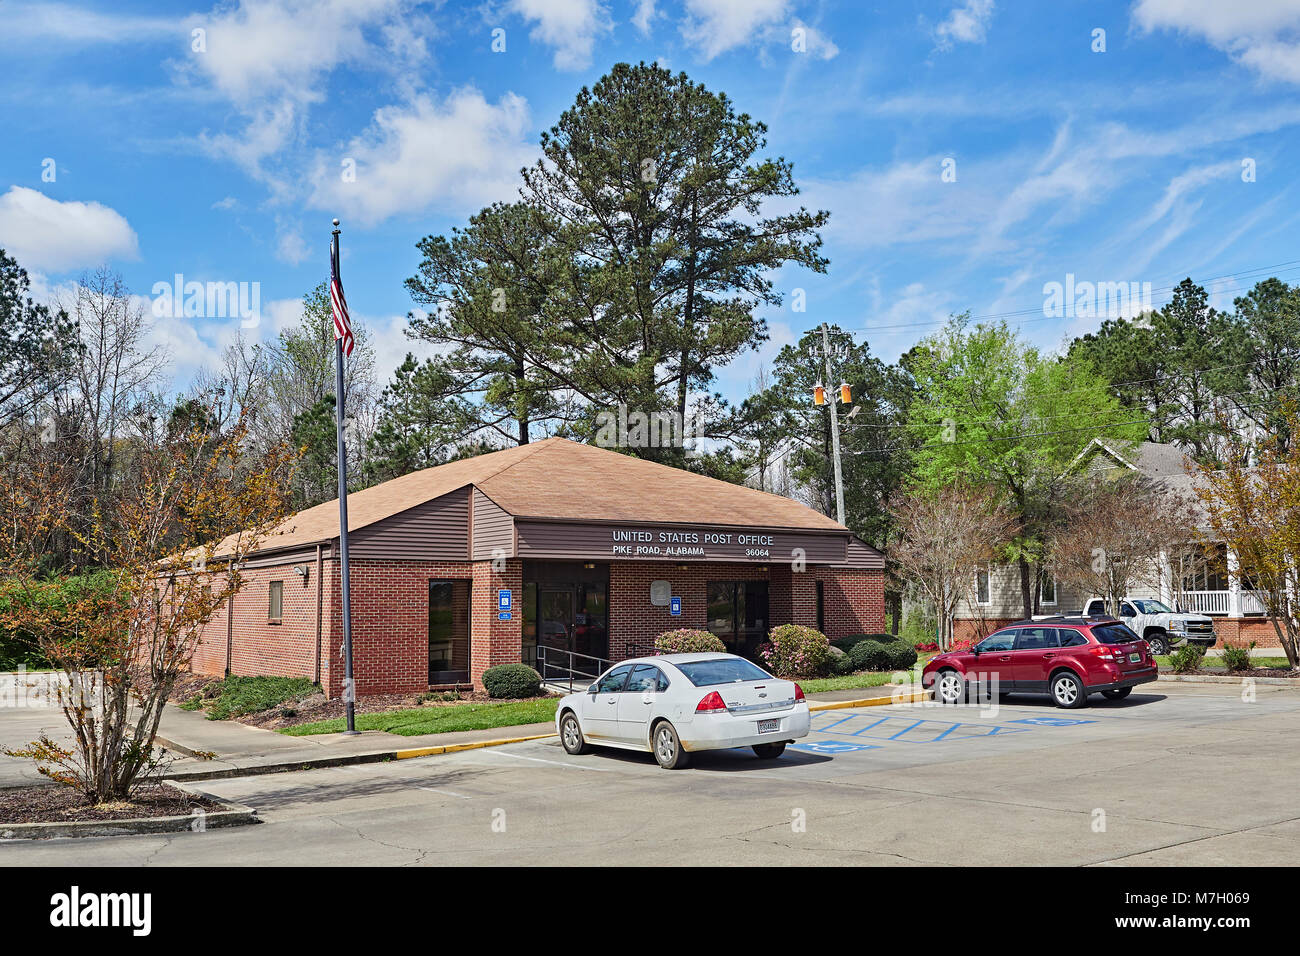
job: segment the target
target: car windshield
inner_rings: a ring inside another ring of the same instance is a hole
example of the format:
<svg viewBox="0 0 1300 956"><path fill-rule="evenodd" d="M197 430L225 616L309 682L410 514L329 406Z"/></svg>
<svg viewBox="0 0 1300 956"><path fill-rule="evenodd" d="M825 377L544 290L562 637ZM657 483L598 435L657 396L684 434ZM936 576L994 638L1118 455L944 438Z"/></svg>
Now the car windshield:
<svg viewBox="0 0 1300 956"><path fill-rule="evenodd" d="M676 664L677 668L697 687L739 682L770 679L770 675L749 661L739 658L718 658Z"/></svg>
<svg viewBox="0 0 1300 956"><path fill-rule="evenodd" d="M1120 623L1101 625L1094 625L1091 629L1092 635L1102 644L1114 645L1130 643L1139 640L1138 636L1129 628L1125 625Z"/></svg>
<svg viewBox="0 0 1300 956"><path fill-rule="evenodd" d="M1172 609L1168 607L1161 602L1156 600L1134 600L1133 603L1139 612L1145 614L1150 614L1171 613Z"/></svg>

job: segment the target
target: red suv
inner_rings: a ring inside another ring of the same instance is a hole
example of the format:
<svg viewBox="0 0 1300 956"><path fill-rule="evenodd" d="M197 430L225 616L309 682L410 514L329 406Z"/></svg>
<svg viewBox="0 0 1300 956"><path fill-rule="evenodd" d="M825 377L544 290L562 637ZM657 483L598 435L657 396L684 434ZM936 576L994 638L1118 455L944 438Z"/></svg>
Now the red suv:
<svg viewBox="0 0 1300 956"><path fill-rule="evenodd" d="M922 672L923 687L934 687L936 699L949 705L965 700L973 685L981 694L996 691L1001 697L1015 692L1048 693L1059 708L1083 707L1089 694L1101 693L1109 700L1124 700L1136 685L1156 680L1158 670L1147 643L1116 618L1104 617L1059 617L1022 621L997 631L970 649L939 654L928 662Z"/></svg>

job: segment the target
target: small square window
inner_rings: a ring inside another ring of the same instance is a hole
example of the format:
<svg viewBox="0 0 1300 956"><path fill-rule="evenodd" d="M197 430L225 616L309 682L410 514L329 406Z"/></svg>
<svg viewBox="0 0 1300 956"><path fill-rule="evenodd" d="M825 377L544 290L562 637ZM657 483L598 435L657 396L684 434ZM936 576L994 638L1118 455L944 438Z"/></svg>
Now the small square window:
<svg viewBox="0 0 1300 956"><path fill-rule="evenodd" d="M283 581L272 581L269 585L268 618L268 623L275 624L280 624L282 620L283 602Z"/></svg>

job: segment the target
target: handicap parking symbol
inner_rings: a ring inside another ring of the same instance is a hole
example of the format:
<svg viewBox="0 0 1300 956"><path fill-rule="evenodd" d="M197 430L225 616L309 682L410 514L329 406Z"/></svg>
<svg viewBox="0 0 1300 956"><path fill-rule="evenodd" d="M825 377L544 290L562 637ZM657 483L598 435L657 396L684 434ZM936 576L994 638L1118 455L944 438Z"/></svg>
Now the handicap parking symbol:
<svg viewBox="0 0 1300 956"><path fill-rule="evenodd" d="M830 755L870 749L881 749L876 745L853 743L845 741L827 740L823 741L811 741L791 745L795 749L800 749L814 753Z"/></svg>
<svg viewBox="0 0 1300 956"><path fill-rule="evenodd" d="M1009 723L1019 723L1042 726L1051 726L1055 727L1087 724L1097 722L1093 720L1061 718L1057 717L1036 717L1014 720Z"/></svg>

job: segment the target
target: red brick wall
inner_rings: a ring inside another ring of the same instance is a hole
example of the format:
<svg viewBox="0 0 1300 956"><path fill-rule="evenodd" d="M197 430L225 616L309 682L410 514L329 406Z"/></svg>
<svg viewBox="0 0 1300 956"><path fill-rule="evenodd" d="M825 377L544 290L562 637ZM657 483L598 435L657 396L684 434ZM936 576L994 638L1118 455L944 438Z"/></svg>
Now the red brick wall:
<svg viewBox="0 0 1300 956"><path fill-rule="evenodd" d="M522 629L522 561L510 558L497 568L491 561L438 563L354 560L351 565L353 641L358 694L420 692L428 686L428 581L436 578L471 581L470 672L476 685L487 667L520 660ZM706 628L708 580L769 580L769 624L816 624L816 580L824 583L826 626L829 637L884 630L883 572L812 568L799 574L782 565L769 572L749 564L694 564L681 571L669 564L618 562L610 564L610 654L625 657L634 646L648 646L660 632L681 627ZM306 582L288 565L247 571L245 588L234 598L234 635L231 673L314 677L316 672L316 583L314 562ZM344 673L340 581L336 562L325 562L321 679L330 696L342 695ZM226 666L226 615L223 609L207 625L192 667L195 672L222 675ZM649 583L661 577L673 582L673 594L684 599L680 618L649 604ZM267 624L268 588L271 580L284 581L283 624ZM498 621L497 591L508 587L514 594L512 621Z"/></svg>

